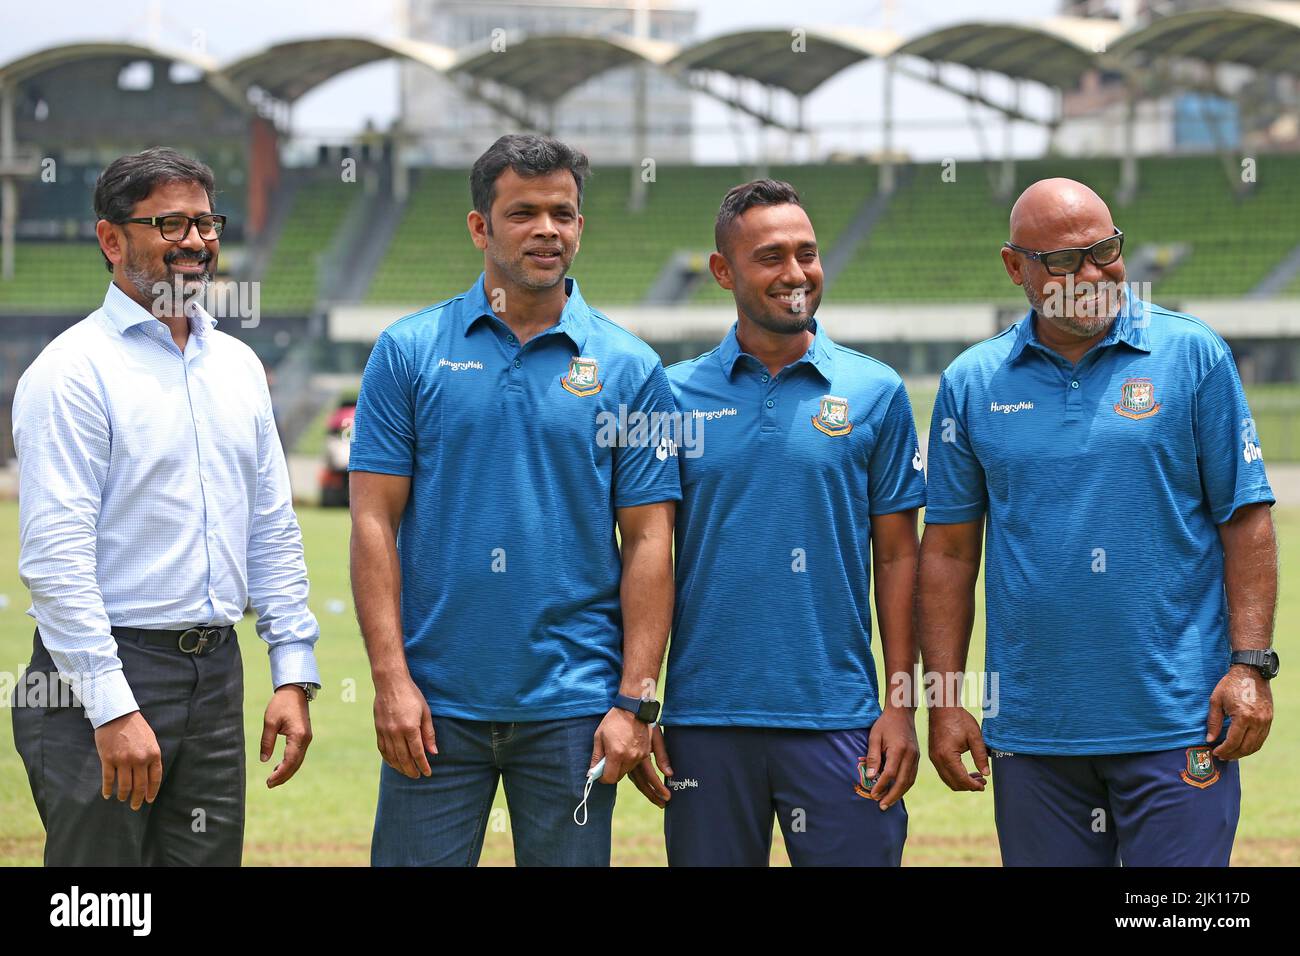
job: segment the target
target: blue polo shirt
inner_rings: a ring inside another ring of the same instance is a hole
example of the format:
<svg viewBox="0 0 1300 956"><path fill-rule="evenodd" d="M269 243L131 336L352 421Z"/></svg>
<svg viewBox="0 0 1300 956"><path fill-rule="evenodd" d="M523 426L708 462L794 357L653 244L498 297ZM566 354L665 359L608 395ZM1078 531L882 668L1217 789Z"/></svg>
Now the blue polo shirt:
<svg viewBox="0 0 1300 956"><path fill-rule="evenodd" d="M676 524L676 604L666 683L665 724L840 729L868 727L879 715L875 664L871 655L870 562L871 516L922 507L926 493L912 411L902 380L885 364L832 342L819 326L809 352L774 376L754 357L741 351L734 327L718 347L696 359L671 366L667 373L680 411L702 425L700 455L687 448L678 456L683 493Z"/></svg>
<svg viewBox="0 0 1300 956"><path fill-rule="evenodd" d="M1073 366L1038 341L1032 312L1006 331L963 352L943 374L936 399L928 449L929 523L962 523L986 518L986 694L997 691L983 728L989 746L1015 753L1075 755L1154 751L1203 744L1211 692L1230 664L1222 548L1216 527L1246 503L1273 502L1246 398L1229 347L1211 328L1191 317L1131 298L1105 337Z"/></svg>
<svg viewBox="0 0 1300 956"><path fill-rule="evenodd" d="M355 418L349 470L411 476L411 491L397 537L402 576L401 609L405 653L412 675L435 715L477 720L534 721L602 713L612 705L622 670L621 562L615 536L615 509L680 499L676 460L648 442L624 447L597 438L601 412L674 411L662 364L650 348L585 303L574 280L566 279L568 299L557 325L522 345L490 308L482 274L470 291L397 321L380 335L366 367Z"/></svg>

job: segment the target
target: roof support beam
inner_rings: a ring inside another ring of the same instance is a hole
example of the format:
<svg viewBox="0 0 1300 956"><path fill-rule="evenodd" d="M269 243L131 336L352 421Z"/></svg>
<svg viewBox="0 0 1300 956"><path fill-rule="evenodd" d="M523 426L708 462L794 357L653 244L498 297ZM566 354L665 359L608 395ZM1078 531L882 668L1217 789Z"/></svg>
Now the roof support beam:
<svg viewBox="0 0 1300 956"><path fill-rule="evenodd" d="M1002 114L1007 118L1037 125L1047 125L1049 121L1032 116L1026 113L1017 106L1009 106L999 103L980 92L981 86L977 76L976 87L969 89L964 89L945 80L938 71L937 65L932 61L932 69L927 73L911 69L901 64L894 66L897 71L909 77L935 86L968 100L982 104Z"/></svg>
<svg viewBox="0 0 1300 956"><path fill-rule="evenodd" d="M732 96L714 89L705 76L701 75L703 71L691 71L683 74L675 71L671 74L690 89L707 95L742 113L760 121L761 123L791 132L806 132L801 125L795 126L775 115L775 111L767 111L752 107L743 101L738 94Z"/></svg>
<svg viewBox="0 0 1300 956"><path fill-rule="evenodd" d="M547 123L529 115L526 110L520 110L505 98L487 89L479 79L473 77L458 82L463 92L480 103L488 106L500 114L527 129L541 130L549 135L551 131Z"/></svg>

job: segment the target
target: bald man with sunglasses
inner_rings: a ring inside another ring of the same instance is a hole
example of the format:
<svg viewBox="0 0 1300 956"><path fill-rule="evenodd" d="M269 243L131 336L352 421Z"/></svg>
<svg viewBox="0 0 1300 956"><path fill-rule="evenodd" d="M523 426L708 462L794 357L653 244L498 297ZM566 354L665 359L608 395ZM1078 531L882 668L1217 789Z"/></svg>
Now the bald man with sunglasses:
<svg viewBox="0 0 1300 956"><path fill-rule="evenodd" d="M1240 809L1239 760L1262 747L1272 720L1270 681L1279 665L1271 646L1277 587L1277 550L1269 507L1274 502L1254 425L1230 349L1204 322L1139 299L1126 284L1122 235L1101 197L1080 182L1052 178L1030 186L1013 207L1002 263L1032 308L1020 322L958 356L942 375L931 424L926 521L919 568L919 637L927 674L964 673L983 538L986 555L986 717L982 726L954 699L930 707L930 757L952 790L984 790L992 768L995 816L1003 861L1006 865L1228 865ZM962 762L969 750L977 772Z"/></svg>

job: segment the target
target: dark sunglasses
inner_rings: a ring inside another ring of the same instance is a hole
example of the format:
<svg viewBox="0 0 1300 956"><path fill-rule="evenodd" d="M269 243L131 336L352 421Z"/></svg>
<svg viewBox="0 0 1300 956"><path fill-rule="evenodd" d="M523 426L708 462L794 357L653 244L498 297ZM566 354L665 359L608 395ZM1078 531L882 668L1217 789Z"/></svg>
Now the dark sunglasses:
<svg viewBox="0 0 1300 956"><path fill-rule="evenodd" d="M211 240L219 238L226 222L226 216L217 214L206 214L195 218L177 214L163 216L127 219L123 222L149 225L157 227L165 240L176 242L182 241L187 237L192 226L197 228L199 237L205 240Z"/></svg>
<svg viewBox="0 0 1300 956"><path fill-rule="evenodd" d="M1098 266L1104 266L1114 263L1122 253L1124 234L1117 228L1115 234L1086 247L1067 248L1043 252L1030 250L1010 242L1005 242L1004 247L1012 249L1031 259L1038 260L1047 270L1050 275L1061 276L1075 274L1082 267L1085 256Z"/></svg>

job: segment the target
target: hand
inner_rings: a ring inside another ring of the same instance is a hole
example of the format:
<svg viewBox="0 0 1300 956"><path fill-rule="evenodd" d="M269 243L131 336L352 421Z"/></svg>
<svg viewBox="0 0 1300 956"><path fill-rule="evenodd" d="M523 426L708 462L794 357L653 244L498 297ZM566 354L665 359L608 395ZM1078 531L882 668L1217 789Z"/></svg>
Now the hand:
<svg viewBox="0 0 1300 956"><path fill-rule="evenodd" d="M662 810L671 798L671 793L654 769L650 756L646 756L629 774L636 787L654 804ZM655 762L661 774L672 777L673 772L669 760L663 735L661 730L657 725L652 728L650 743Z"/></svg>
<svg viewBox="0 0 1300 956"><path fill-rule="evenodd" d="M312 738L307 698L304 689L294 684L286 684L276 689L268 705L264 718L264 726L260 746L260 761L267 762L273 754L277 736L284 736L286 741L283 757L266 782L271 789L288 781L301 766Z"/></svg>
<svg viewBox="0 0 1300 956"><path fill-rule="evenodd" d="M102 768L101 796L106 800L110 797L116 776L117 798L122 803L130 796L132 811L138 811L144 802L153 803L159 791L162 780L161 752L155 734L141 713L137 710L108 721L95 729L94 737Z"/></svg>
<svg viewBox="0 0 1300 956"><path fill-rule="evenodd" d="M1273 716L1273 708L1270 684L1254 667L1234 664L1217 685L1211 696L1206 741L1213 742L1221 731L1225 713L1233 719L1225 741L1212 751L1215 757L1222 760L1234 760L1253 754L1261 748L1269 733Z"/></svg>
<svg viewBox="0 0 1300 956"><path fill-rule="evenodd" d="M903 708L887 707L880 718L873 725L869 734L867 777L875 780L869 794L871 799L877 801L882 812L899 801L915 782L919 760L919 747L915 731L913 711ZM880 768L883 753L885 767Z"/></svg>
<svg viewBox="0 0 1300 956"><path fill-rule="evenodd" d="M589 768L595 766L603 756L606 761L604 773L599 779L601 783L614 784L635 767L649 754L649 726L636 718L631 712L618 708L611 708L600 723L594 736L594 746Z"/></svg>
<svg viewBox="0 0 1300 956"><path fill-rule="evenodd" d="M941 778L954 791L968 790L983 791L990 773L987 751L978 722L965 708L958 706L933 707L929 711L929 756ZM968 750L972 755L978 772L968 772L961 756Z"/></svg>
<svg viewBox="0 0 1300 956"><path fill-rule="evenodd" d="M423 694L408 674L388 681L377 681L374 710L378 749L388 765L409 778L418 779L421 775L430 776L432 772L426 753L438 754L430 709Z"/></svg>

